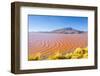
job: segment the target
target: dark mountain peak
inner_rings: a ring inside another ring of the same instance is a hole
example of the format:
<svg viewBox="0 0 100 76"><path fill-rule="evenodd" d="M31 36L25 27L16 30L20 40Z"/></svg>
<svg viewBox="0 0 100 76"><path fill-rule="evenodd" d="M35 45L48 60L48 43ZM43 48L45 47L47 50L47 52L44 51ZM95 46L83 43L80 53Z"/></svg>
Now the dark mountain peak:
<svg viewBox="0 0 100 76"><path fill-rule="evenodd" d="M71 28L73 27L65 27L67 28L63 28L54 30L52 31L73 31L73 30L77 31L78 30Z"/></svg>
<svg viewBox="0 0 100 76"><path fill-rule="evenodd" d="M63 28L50 31L39 31L42 33L54 33L67 34L80 34L85 33L85 31L81 31L73 28L71 27L65 27L67 28Z"/></svg>
<svg viewBox="0 0 100 76"><path fill-rule="evenodd" d="M62 29L66 30L73 30L73 28L69 27L65 28Z"/></svg>
<svg viewBox="0 0 100 76"><path fill-rule="evenodd" d="M69 27L65 28L63 28L51 31L54 33L58 33L69 34L77 34L84 33L86 31L82 31Z"/></svg>

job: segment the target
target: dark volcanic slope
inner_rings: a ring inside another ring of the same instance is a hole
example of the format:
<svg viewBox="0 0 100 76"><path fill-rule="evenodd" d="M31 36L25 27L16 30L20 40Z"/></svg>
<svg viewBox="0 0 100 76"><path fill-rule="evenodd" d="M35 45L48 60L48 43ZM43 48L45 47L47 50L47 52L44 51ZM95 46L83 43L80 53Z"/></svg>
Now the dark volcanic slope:
<svg viewBox="0 0 100 76"><path fill-rule="evenodd" d="M80 31L72 28L61 28L63 29L58 29L51 32L53 33L57 33L70 34L75 34L86 33L84 31Z"/></svg>
<svg viewBox="0 0 100 76"><path fill-rule="evenodd" d="M40 31L37 33L54 33L67 34L78 34L87 33L84 31L82 31L74 29L69 27L70 28L64 28L53 30L48 32L46 31Z"/></svg>

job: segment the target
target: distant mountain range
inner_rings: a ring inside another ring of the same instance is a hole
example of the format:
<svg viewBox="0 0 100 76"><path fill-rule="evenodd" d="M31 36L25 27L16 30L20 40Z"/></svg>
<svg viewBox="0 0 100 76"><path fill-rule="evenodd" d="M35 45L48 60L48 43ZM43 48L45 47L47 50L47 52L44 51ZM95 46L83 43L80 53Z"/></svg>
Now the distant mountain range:
<svg viewBox="0 0 100 76"><path fill-rule="evenodd" d="M39 32L42 33L56 33L69 34L78 34L85 33L85 31L82 31L74 29L69 27L70 28L64 28L58 29L48 32Z"/></svg>
<svg viewBox="0 0 100 76"><path fill-rule="evenodd" d="M85 31L82 31L71 28L61 28L63 29L58 29L51 32L54 33L58 33L71 34L76 34L85 33Z"/></svg>

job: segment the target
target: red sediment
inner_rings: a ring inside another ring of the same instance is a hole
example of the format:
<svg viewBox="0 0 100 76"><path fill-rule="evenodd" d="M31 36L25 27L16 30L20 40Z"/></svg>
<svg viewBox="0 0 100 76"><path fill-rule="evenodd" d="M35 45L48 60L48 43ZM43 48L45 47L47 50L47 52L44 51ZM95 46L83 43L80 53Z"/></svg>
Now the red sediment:
<svg viewBox="0 0 100 76"><path fill-rule="evenodd" d="M39 52L43 55L49 55L55 53L57 51L59 51L63 53L64 52L68 52L72 51L76 48L81 47L82 48L87 47L88 43L87 45L88 40L87 42L88 38L87 33L77 34L62 34L48 33L31 33L33 32L29 33L29 40L28 45L29 45L28 49L29 51L29 55L32 55L33 53L33 55L38 52Z"/></svg>

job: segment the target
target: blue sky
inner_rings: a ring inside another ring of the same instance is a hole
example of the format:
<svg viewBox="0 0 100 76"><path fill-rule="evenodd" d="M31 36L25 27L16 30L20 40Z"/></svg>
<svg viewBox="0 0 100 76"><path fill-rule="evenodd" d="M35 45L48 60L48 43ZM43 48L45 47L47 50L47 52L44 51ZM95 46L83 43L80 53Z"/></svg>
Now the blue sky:
<svg viewBox="0 0 100 76"><path fill-rule="evenodd" d="M73 17L69 16L53 16L39 15L30 15L29 14L28 19L29 32L33 32L46 31L50 31L58 29L71 27L72 28L83 31L87 31L88 29L88 17L77 17L71 16Z"/></svg>

